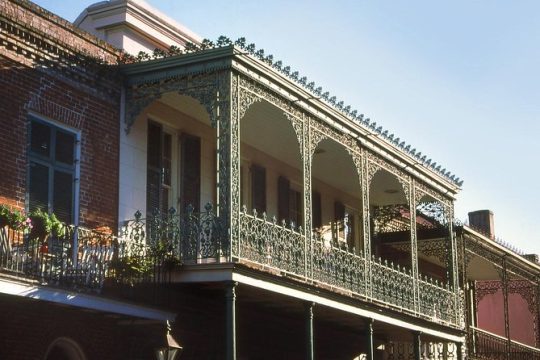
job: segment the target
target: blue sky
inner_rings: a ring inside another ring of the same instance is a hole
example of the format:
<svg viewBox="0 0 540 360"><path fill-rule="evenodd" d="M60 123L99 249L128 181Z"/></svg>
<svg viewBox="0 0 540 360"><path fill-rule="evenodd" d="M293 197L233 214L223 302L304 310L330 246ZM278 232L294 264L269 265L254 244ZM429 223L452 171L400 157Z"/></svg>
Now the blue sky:
<svg viewBox="0 0 540 360"><path fill-rule="evenodd" d="M538 188L540 143L540 1L466 0L442 1L277 0L266 2L242 0L215 0L179 1L147 0L148 3L202 36L214 40L222 34L234 39L243 36L297 71L401 138L466 181L456 203L456 217L465 219L469 210L490 209L495 213L496 235L528 252L540 253L540 236L537 232L536 204L540 204L540 192ZM37 0L37 4L71 21L93 1Z"/></svg>

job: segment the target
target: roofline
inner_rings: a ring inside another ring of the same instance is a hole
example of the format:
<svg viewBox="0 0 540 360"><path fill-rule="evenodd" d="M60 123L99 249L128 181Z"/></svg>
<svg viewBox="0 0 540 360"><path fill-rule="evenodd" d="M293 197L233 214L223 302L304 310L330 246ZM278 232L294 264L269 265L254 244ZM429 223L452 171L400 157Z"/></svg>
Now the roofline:
<svg viewBox="0 0 540 360"><path fill-rule="evenodd" d="M463 230L476 237L483 241L488 246L502 254L501 256L507 256L519 262L521 262L537 271L540 276L540 265L530 261L522 256L505 247L481 233L477 231L466 225L463 225Z"/></svg>
<svg viewBox="0 0 540 360"><path fill-rule="evenodd" d="M29 10L36 15L44 18L65 30L99 48L113 56L118 57L120 50L103 40L86 31L79 28L67 20L32 2L27 0L8 0L11 2ZM47 38L55 43L62 43L57 39L47 34L44 34ZM33 31L36 31L35 27L30 26L30 28L27 23L22 24ZM70 45L68 44L63 44L63 46Z"/></svg>
<svg viewBox="0 0 540 360"><path fill-rule="evenodd" d="M130 64L120 65L121 72L128 77L127 84L133 84L154 81L160 77L153 72L162 71L164 76L171 77L175 75L171 69L202 62L217 62L221 60L221 67L233 69L251 77L258 76L260 81L264 78L268 79L286 89L289 93L280 95L287 97L296 104L319 118L324 118L331 125L350 135L372 151L392 162L395 166L434 187L446 197L453 200L461 188L456 184L451 182L437 172L417 161L413 157L386 141L377 133L360 125L319 98L315 98L310 92L291 79L267 64L255 58L235 45L228 45L170 57ZM218 67L208 67L214 69Z"/></svg>

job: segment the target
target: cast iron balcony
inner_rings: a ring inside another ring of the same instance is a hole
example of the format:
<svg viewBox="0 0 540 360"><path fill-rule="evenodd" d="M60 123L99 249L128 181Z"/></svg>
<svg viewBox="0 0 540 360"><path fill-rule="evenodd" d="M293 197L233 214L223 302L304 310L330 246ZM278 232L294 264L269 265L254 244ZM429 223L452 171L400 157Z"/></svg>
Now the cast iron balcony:
<svg viewBox="0 0 540 360"><path fill-rule="evenodd" d="M427 278L420 278L416 283L409 270L399 265L373 257L367 258L361 253L355 254L335 242L329 241L318 231L307 237L304 230L291 224L279 223L274 219L268 219L265 214L248 214L245 210L240 213L239 228L229 232L214 213L212 205L208 204L202 212L196 213L190 208L181 217L175 211L142 219L139 212L135 219L126 223L121 244L136 244L140 242L147 246L159 248L182 264L189 265L220 263L239 263L249 267L364 300L439 323L462 328L460 296L447 285Z"/></svg>

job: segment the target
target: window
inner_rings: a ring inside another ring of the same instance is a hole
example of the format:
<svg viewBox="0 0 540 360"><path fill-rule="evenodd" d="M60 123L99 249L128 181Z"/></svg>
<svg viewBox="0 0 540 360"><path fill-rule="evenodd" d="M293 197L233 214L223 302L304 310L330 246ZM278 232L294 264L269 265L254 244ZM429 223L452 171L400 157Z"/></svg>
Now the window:
<svg viewBox="0 0 540 360"><path fill-rule="evenodd" d="M78 144L77 134L52 124L30 116L29 131L29 148L28 193L28 205L30 211L40 208L42 210L48 212L54 212L61 222L74 223L75 196L76 168L78 161L76 157L76 148Z"/></svg>
<svg viewBox="0 0 540 360"><path fill-rule="evenodd" d="M172 135L164 132L162 126L156 123L149 121L148 126L147 161L147 213L150 214L157 212L162 212L166 213L170 207L170 200L172 173L171 169L172 165Z"/></svg>

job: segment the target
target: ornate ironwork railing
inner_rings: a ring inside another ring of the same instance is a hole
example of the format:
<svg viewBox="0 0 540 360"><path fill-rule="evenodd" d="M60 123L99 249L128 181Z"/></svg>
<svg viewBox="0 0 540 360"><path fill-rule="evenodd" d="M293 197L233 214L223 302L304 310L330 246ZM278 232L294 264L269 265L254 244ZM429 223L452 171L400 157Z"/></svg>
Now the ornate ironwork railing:
<svg viewBox="0 0 540 360"><path fill-rule="evenodd" d="M91 230L76 226L64 226L60 232L49 236L44 240L40 239L31 239L29 235L19 230L14 230L6 226L0 229L0 271L13 276L37 281L41 284L60 286L65 286L79 290L87 290L100 291L107 274L116 249L116 237L109 232Z"/></svg>
<svg viewBox="0 0 540 360"><path fill-rule="evenodd" d="M432 317L433 320L441 320L453 323L459 321L456 317L456 306L460 306L455 301L455 297L453 291L449 288L448 284L444 285L438 281L424 277L423 279L419 279L419 304L421 313Z"/></svg>
<svg viewBox="0 0 540 360"><path fill-rule="evenodd" d="M372 294L373 298L382 302L389 303L393 305L410 311L414 311L414 294L413 279L409 270L404 267L390 263L380 258L377 259L373 257L371 263L371 274Z"/></svg>
<svg viewBox="0 0 540 360"><path fill-rule="evenodd" d="M327 236L317 231L307 237L304 230L291 224L279 223L263 214L241 212L238 232L231 236L226 234L219 218L215 215L211 205L207 205L201 213L195 213L190 207L181 215L172 210L165 214L155 214L145 219L139 213L123 227L119 241L118 262L126 266L113 266L116 278L136 280L156 276L156 267L163 269L165 265L184 264L191 265L198 264L240 262L248 266L275 273L322 287L348 293L398 310L416 314L429 320L448 323L460 326L455 294L440 283L425 279L419 282L420 303L415 302L414 280L409 269L374 257L368 259L361 253L354 253Z"/></svg>
<svg viewBox="0 0 540 360"><path fill-rule="evenodd" d="M345 289L359 295L365 295L366 291L365 278L365 261L363 257L352 253L339 246L337 242L326 239L319 233L314 233L311 240L308 242L307 253L308 264L306 276L315 282Z"/></svg>
<svg viewBox="0 0 540 360"><path fill-rule="evenodd" d="M420 348L420 359L425 360L458 360L458 349L455 343L435 342L423 342L422 340ZM391 341L384 344L382 358L386 360L410 360L414 359L414 346L412 342L401 342Z"/></svg>
<svg viewBox="0 0 540 360"><path fill-rule="evenodd" d="M274 217L270 222L264 213L260 219L255 211L252 216L243 211L241 216L240 231L240 237L236 251L234 250L233 257L240 259L248 259L254 263L276 269L287 273L301 276L305 274L307 261L305 257L306 251L306 239L301 228L298 228L291 224L287 227L284 221L279 226Z"/></svg>
<svg viewBox="0 0 540 360"><path fill-rule="evenodd" d="M523 344L513 340L509 340L504 337L476 328L470 326L469 335L469 343L468 345L470 358L474 359L505 360L540 360L540 349Z"/></svg>
<svg viewBox="0 0 540 360"><path fill-rule="evenodd" d="M279 225L274 219L268 220L264 213L259 217L257 213L249 214L244 210L240 215L240 237L234 240L231 249L231 260L258 266L302 279L307 282L330 288L337 288L378 303L422 316L433 321L442 322L461 326L458 298L453 291L441 283L426 278L419 281L419 305L415 303L414 282L411 272L405 267L376 258L366 259L362 253L355 254L340 246L336 246L336 242L326 238L319 232L314 232L311 237L306 237L302 229L283 223Z"/></svg>

